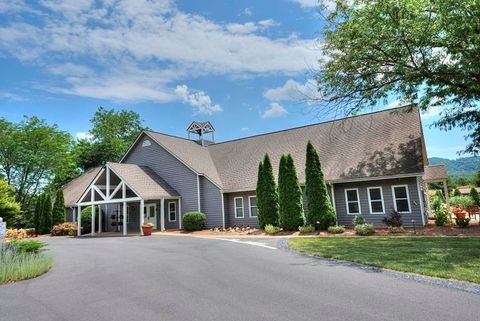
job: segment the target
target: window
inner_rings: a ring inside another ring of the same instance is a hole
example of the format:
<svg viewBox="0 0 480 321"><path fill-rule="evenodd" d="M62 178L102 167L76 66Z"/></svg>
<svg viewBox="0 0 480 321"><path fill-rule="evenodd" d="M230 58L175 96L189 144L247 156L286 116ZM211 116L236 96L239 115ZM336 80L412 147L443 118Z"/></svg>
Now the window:
<svg viewBox="0 0 480 321"><path fill-rule="evenodd" d="M168 206L169 222L173 222L176 221L176 202L170 202L169 201Z"/></svg>
<svg viewBox="0 0 480 321"><path fill-rule="evenodd" d="M257 217L258 215L257 201L256 196L249 196L249 203L250 217Z"/></svg>
<svg viewBox="0 0 480 321"><path fill-rule="evenodd" d="M359 193L358 188L354 188L356 189L345 189L345 194L347 206L347 213L350 214L361 214L360 206Z"/></svg>
<svg viewBox="0 0 480 321"><path fill-rule="evenodd" d="M409 197L408 186L406 185L400 185L396 186L392 186L392 191L394 202L394 204L395 210L401 213L410 213L410 201Z"/></svg>
<svg viewBox="0 0 480 321"><path fill-rule="evenodd" d="M370 213L375 214L383 214L385 213L384 209L384 205L382 188L380 187L369 187L368 189L367 187L369 204L370 209Z"/></svg>
<svg viewBox="0 0 480 321"><path fill-rule="evenodd" d="M235 214L235 218L243 218L244 216L244 210L243 201L243 197L236 197L234 198Z"/></svg>

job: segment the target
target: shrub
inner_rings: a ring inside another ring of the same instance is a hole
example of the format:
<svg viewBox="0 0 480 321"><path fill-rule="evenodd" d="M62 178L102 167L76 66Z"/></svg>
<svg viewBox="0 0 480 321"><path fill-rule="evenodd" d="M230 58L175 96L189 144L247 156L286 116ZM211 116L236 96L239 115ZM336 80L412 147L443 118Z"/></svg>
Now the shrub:
<svg viewBox="0 0 480 321"><path fill-rule="evenodd" d="M336 225L328 227L328 232L334 234L340 234L345 232L345 227L342 225Z"/></svg>
<svg viewBox="0 0 480 321"><path fill-rule="evenodd" d="M81 234L90 234L91 232L92 223L91 221L92 207L88 206L82 210L81 213ZM97 225L99 213L100 208L97 206L95 210L95 225ZM102 213L103 215L103 210Z"/></svg>
<svg viewBox="0 0 480 321"><path fill-rule="evenodd" d="M26 230L22 229L8 229L6 232L6 238L11 239L23 239L28 237Z"/></svg>
<svg viewBox="0 0 480 321"><path fill-rule="evenodd" d="M474 204L474 200L469 196L455 196L450 199L450 205L453 206L461 205L462 206L465 208L469 206L475 205Z"/></svg>
<svg viewBox="0 0 480 321"><path fill-rule="evenodd" d="M36 233L35 228L27 228L25 229L27 236L28 237L32 237L36 235Z"/></svg>
<svg viewBox="0 0 480 321"><path fill-rule="evenodd" d="M454 197L458 196L462 196L461 191L460 193L459 189L455 188L453 192L453 195Z"/></svg>
<svg viewBox="0 0 480 321"><path fill-rule="evenodd" d="M466 228L469 224L470 220L470 218L455 218L456 225L462 228Z"/></svg>
<svg viewBox="0 0 480 321"><path fill-rule="evenodd" d="M266 224L264 230L267 234L271 235L275 234L281 231L282 229L280 227L269 224Z"/></svg>
<svg viewBox="0 0 480 321"><path fill-rule="evenodd" d="M201 230L204 228L206 221L206 215L200 212L187 212L186 214L185 212L183 219L184 229L187 231L196 231Z"/></svg>
<svg viewBox="0 0 480 321"><path fill-rule="evenodd" d="M431 205L434 212L435 212L439 211L441 207L444 203L443 199L439 197L435 197L432 202Z"/></svg>
<svg viewBox="0 0 480 321"><path fill-rule="evenodd" d="M64 223L58 224L53 226L51 232L51 236L66 236L70 235L71 236L76 235L77 227L76 223L66 222Z"/></svg>
<svg viewBox="0 0 480 321"><path fill-rule="evenodd" d="M293 231L298 229L298 226L304 226L304 215L302 193L298 180L294 163L292 156L289 154L287 155L282 155L280 162L279 169L278 187L279 191L279 216L280 226L285 230Z"/></svg>
<svg viewBox="0 0 480 321"><path fill-rule="evenodd" d="M258 178L256 192L257 200L258 218L259 224L262 229L266 224L278 225L279 221L279 208L278 193L273 172L273 170L269 156L265 154L263 161L259 163Z"/></svg>
<svg viewBox="0 0 480 321"><path fill-rule="evenodd" d="M392 226L388 226L388 231L391 233L404 233L405 231L403 227Z"/></svg>
<svg viewBox="0 0 480 321"><path fill-rule="evenodd" d="M361 216L356 215L353 220L353 224L354 226L359 225L365 224L365 219Z"/></svg>
<svg viewBox="0 0 480 321"><path fill-rule="evenodd" d="M435 211L434 220L435 218L435 225L439 226L443 226L447 223L449 219L448 212L446 205L447 204L442 204L439 209Z"/></svg>
<svg viewBox="0 0 480 321"><path fill-rule="evenodd" d="M308 226L302 226L298 227L299 232L302 233L310 233L315 232L315 227L311 225L306 225Z"/></svg>
<svg viewBox="0 0 480 321"><path fill-rule="evenodd" d="M479 205L480 207L480 196L476 188L471 188L470 192L470 196L472 199L475 205Z"/></svg>
<svg viewBox="0 0 480 321"><path fill-rule="evenodd" d="M384 224L390 227L400 227L403 225L402 216L399 212L392 209L389 215L388 216L383 218L382 221Z"/></svg>
<svg viewBox="0 0 480 321"><path fill-rule="evenodd" d="M373 224L363 223L365 224L360 224L356 225L354 229L356 233L356 234L364 236L371 235L372 235L376 232L375 231Z"/></svg>
<svg viewBox="0 0 480 321"><path fill-rule="evenodd" d="M43 248L46 246L46 243L35 240L18 240L18 239L12 241L8 243L9 248L13 249L14 252L19 253L37 253Z"/></svg>

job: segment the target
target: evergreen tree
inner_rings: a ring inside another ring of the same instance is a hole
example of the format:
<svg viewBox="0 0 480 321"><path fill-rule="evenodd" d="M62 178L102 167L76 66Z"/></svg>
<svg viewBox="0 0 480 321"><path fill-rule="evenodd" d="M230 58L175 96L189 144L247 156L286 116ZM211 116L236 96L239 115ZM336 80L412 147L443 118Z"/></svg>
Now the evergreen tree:
<svg viewBox="0 0 480 321"><path fill-rule="evenodd" d="M462 196L462 195L458 188L455 188L453 194L453 196Z"/></svg>
<svg viewBox="0 0 480 321"><path fill-rule="evenodd" d="M306 165L305 169L306 181L306 193L308 208L306 218L306 223L316 227L316 222L319 222L319 229L326 229L330 226L335 224L336 220L335 216L335 212L328 194L327 189L318 155L313 145L308 140L306 154Z"/></svg>
<svg viewBox="0 0 480 321"><path fill-rule="evenodd" d="M265 225L270 224L278 227L279 221L279 214L278 193L274 175L273 172L273 168L268 154L265 154L263 161L263 166L262 170L263 172L262 177L263 183L262 181L263 191L262 189L263 222L262 229Z"/></svg>
<svg viewBox="0 0 480 321"><path fill-rule="evenodd" d="M41 226L40 230L41 234L46 234L50 233L52 226L52 206L50 194L46 193L43 200L41 223L40 226Z"/></svg>
<svg viewBox="0 0 480 321"><path fill-rule="evenodd" d="M44 194L40 194L42 195L37 196L35 209L33 221L36 234L39 234L41 229L41 218L43 217L42 212L43 212Z"/></svg>
<svg viewBox="0 0 480 321"><path fill-rule="evenodd" d="M60 188L57 192L52 212L52 225L54 225L62 223L65 221L65 206L63 192Z"/></svg>
<svg viewBox="0 0 480 321"><path fill-rule="evenodd" d="M292 156L289 154L287 155L282 155L279 168L279 211L280 226L285 230L291 230L289 231L297 230L299 226L304 226L304 216L302 198L302 192L298 180Z"/></svg>
<svg viewBox="0 0 480 321"><path fill-rule="evenodd" d="M471 188L470 192L470 196L473 200L475 204L475 205L479 205L480 207L480 196L477 190L475 189L477 188Z"/></svg>
<svg viewBox="0 0 480 321"><path fill-rule="evenodd" d="M264 201L263 194L264 187L263 172L263 163L264 162L260 161L258 168L256 191L258 219L260 227L263 228L265 224L264 221L264 208L263 203L264 205L263 199Z"/></svg>

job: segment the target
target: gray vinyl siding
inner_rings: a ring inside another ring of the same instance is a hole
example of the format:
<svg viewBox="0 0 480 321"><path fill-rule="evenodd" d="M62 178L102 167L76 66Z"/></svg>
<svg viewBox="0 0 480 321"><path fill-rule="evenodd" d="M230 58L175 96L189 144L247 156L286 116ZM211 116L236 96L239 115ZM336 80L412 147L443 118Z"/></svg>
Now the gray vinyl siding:
<svg viewBox="0 0 480 321"><path fill-rule="evenodd" d="M256 217L250 217L249 206L249 196L255 196L255 190L250 192L233 193L225 194L226 198L225 199L226 207L228 210L228 216L228 225L231 226L235 225L239 226L240 225L248 225L251 227L259 227L258 218ZM244 218L235 218L235 206L234 201L235 197L243 197L244 213Z"/></svg>
<svg viewBox="0 0 480 321"><path fill-rule="evenodd" d="M367 223L372 223L378 227L385 227L381 220L389 214L394 207L394 202L392 192L392 185L407 185L409 194L410 201L411 213L402 213L402 217L404 226L412 226L411 219L415 220L416 227L422 225L421 207L420 204L416 178L407 178L361 182L350 183L334 184L335 204L337 215L337 220L339 225L351 226L355 215L351 214L347 214L347 208L345 194L345 189L358 188L361 212L361 216L364 217ZM383 192L384 208L385 214L371 214L369 207L367 189L369 187L381 187Z"/></svg>
<svg viewBox="0 0 480 321"><path fill-rule="evenodd" d="M138 141L125 158L123 162L150 167L154 171L181 195L182 199L182 213L190 211L198 211L197 175L190 169L153 140L148 137L144 134ZM150 140L151 146L142 147L142 144L146 139Z"/></svg>
<svg viewBox="0 0 480 321"><path fill-rule="evenodd" d="M164 204L164 216L165 228L166 230L171 229L179 229L179 205L178 200L172 199L165 199ZM175 221L170 222L169 220L168 205L169 204L167 203L174 202L176 203L176 221ZM157 216L157 226L160 230L161 223L160 219L160 213L158 213ZM160 209L160 202L158 202L158 206Z"/></svg>
<svg viewBox="0 0 480 321"><path fill-rule="evenodd" d="M206 227L210 228L214 226L223 226L223 218L222 207L221 192L217 186L216 186L206 178L200 175L201 206L201 212L206 215Z"/></svg>
<svg viewBox="0 0 480 321"><path fill-rule="evenodd" d="M68 207L70 208L66 208L66 222L74 222L75 220L76 212L76 208Z"/></svg>

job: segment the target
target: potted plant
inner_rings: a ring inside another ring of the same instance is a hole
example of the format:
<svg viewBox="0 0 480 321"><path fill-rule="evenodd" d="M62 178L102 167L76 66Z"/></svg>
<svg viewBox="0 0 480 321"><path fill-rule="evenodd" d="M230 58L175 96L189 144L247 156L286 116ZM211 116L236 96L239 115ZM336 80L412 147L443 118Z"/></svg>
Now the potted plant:
<svg viewBox="0 0 480 321"><path fill-rule="evenodd" d="M453 213L457 219L465 219L467 213L465 209L460 205L457 205L453 207L452 210Z"/></svg>
<svg viewBox="0 0 480 321"><path fill-rule="evenodd" d="M142 225L143 235L146 236L150 236L152 232L153 228L154 225L151 223L145 223Z"/></svg>

